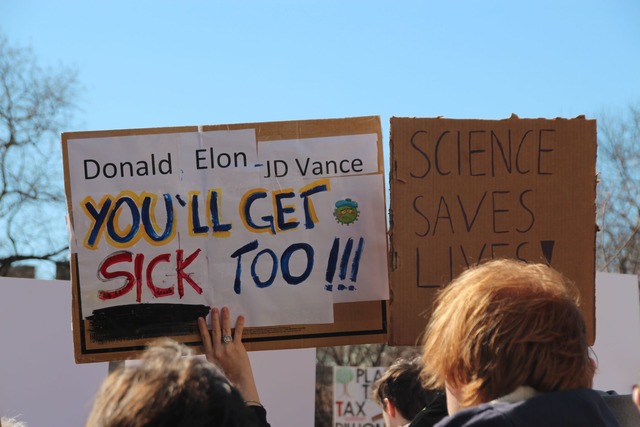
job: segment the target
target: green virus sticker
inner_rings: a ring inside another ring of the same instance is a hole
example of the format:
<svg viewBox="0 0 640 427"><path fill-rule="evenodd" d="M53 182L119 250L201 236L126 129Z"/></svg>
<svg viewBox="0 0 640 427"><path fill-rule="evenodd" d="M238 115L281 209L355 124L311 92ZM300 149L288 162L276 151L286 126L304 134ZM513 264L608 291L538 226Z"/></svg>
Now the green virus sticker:
<svg viewBox="0 0 640 427"><path fill-rule="evenodd" d="M335 204L334 216L338 223L345 225L349 225L357 221L359 214L358 203L354 201L349 198L337 201Z"/></svg>

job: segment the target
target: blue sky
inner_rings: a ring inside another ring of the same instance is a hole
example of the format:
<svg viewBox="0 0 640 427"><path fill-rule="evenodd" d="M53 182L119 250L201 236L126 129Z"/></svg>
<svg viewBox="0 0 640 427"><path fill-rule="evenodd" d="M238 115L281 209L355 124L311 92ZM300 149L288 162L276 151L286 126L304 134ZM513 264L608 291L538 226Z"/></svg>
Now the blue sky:
<svg viewBox="0 0 640 427"><path fill-rule="evenodd" d="M593 117L603 110L620 110L640 99L640 3L634 0L606 1L380 1L70 1L0 0L0 28L12 43L31 47L44 65L66 64L77 68L83 89L75 122L68 130L90 130L379 115L386 127L390 116L473 118L503 118L515 113L522 117L571 117L582 114Z"/></svg>
<svg viewBox="0 0 640 427"><path fill-rule="evenodd" d="M628 105L640 103L640 4L637 0L439 1L324 0L320 1L137 1L0 0L0 29L14 46L31 47L43 66L75 66L82 89L76 101L80 109L66 131L179 126L379 115L382 121L385 148L388 141L388 123L391 116L501 119L514 113L522 117L573 117L583 114L596 119L601 112L623 112Z"/></svg>

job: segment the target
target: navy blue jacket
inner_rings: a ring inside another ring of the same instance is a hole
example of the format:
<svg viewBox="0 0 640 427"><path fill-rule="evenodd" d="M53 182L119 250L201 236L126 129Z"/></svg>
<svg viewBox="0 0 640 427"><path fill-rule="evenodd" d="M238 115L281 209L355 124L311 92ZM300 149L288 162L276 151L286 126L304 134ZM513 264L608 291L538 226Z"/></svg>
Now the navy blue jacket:
<svg viewBox="0 0 640 427"><path fill-rule="evenodd" d="M593 390L586 389L574 390L540 394L525 400L514 403L488 403L465 409L440 421L435 427L465 427L469 426L514 427L618 427L619 425L617 421L598 392Z"/></svg>
<svg viewBox="0 0 640 427"><path fill-rule="evenodd" d="M256 420L255 427L270 427L270 425L267 421L266 414L266 409L262 406L251 405L247 407L253 414Z"/></svg>

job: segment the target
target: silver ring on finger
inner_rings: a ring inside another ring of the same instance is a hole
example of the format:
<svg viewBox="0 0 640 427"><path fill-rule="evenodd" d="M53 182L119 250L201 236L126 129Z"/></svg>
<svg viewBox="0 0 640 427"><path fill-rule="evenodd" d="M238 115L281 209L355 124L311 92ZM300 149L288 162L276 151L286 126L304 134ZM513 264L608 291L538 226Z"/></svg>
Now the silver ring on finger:
<svg viewBox="0 0 640 427"><path fill-rule="evenodd" d="M233 340L232 336L230 335L224 335L222 338L222 343L224 344L228 344L232 342Z"/></svg>

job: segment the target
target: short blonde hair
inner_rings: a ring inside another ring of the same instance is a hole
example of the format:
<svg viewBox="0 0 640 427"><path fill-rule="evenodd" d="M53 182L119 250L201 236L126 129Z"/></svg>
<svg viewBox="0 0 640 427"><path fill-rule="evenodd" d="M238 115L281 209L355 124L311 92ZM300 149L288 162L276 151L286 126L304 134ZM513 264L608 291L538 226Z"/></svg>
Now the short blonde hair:
<svg viewBox="0 0 640 427"><path fill-rule="evenodd" d="M540 392L547 392L591 387L595 366L590 358L583 316L578 307L578 292L574 285L558 272L544 264L530 264L513 260L493 260L465 271L438 294L434 311L425 333L423 352L424 367L421 373L425 385L431 388L449 386L458 391L460 404L465 407L487 402L512 392L519 386L529 386Z"/></svg>
<svg viewBox="0 0 640 427"><path fill-rule="evenodd" d="M85 426L90 427L199 427L212 426L237 427L254 425L255 420L236 389L232 387L219 369L205 359L194 356L186 346L167 338L155 340L141 357L141 363L131 366L126 366L115 371L107 377L101 386Z"/></svg>
<svg viewBox="0 0 640 427"><path fill-rule="evenodd" d="M19 421L15 418L9 418L1 417L0 420L0 427L27 427L27 425L25 422Z"/></svg>

